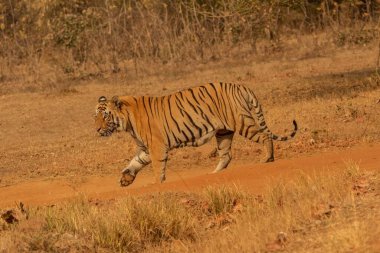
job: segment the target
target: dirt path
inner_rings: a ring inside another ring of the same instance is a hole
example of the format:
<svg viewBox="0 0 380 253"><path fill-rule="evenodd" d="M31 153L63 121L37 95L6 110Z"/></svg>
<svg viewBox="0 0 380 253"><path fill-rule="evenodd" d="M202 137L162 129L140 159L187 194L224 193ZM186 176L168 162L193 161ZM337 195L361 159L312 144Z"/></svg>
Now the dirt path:
<svg viewBox="0 0 380 253"><path fill-rule="evenodd" d="M284 178L289 178L297 172L300 171L308 173L323 169L334 170L345 167L348 162L356 162L362 169L371 170L380 170L380 143L333 152L315 154L315 155L289 159L277 160L276 162L268 164L260 164L252 163L244 165L231 165L228 170L221 173L215 174L207 174L213 169L207 168L190 171L174 171L169 169L167 173L168 180L164 184L156 185L147 185L152 181L153 177L150 171L142 172L131 187L123 188L119 187L117 175L101 177L93 177L81 178L77 180L59 179L55 180L33 181L0 188L0 208L14 206L16 202L21 201L27 205L43 205L55 203L83 194L91 198L98 199L112 199L133 194L151 193L161 191L196 191L201 189L206 186L213 184L237 184L255 193L259 193L263 191L270 180Z"/></svg>

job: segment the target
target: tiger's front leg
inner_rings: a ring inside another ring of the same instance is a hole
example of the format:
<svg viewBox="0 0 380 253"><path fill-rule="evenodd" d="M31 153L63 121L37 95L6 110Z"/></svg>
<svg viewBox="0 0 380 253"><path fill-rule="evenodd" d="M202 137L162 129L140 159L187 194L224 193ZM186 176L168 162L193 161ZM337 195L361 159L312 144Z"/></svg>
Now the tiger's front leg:
<svg viewBox="0 0 380 253"><path fill-rule="evenodd" d="M146 152L142 150L140 150L136 156L132 159L127 167L122 171L122 175L120 181L120 185L123 187L127 186L133 183L139 171L147 165L151 163L151 159L149 154Z"/></svg>
<svg viewBox="0 0 380 253"><path fill-rule="evenodd" d="M165 176L166 168L166 163L168 159L167 156L160 159L154 159L152 163L153 170L156 184L157 183L163 183L166 179L166 174Z"/></svg>
<svg viewBox="0 0 380 253"><path fill-rule="evenodd" d="M168 153L166 149L164 147L161 151L161 149L153 150L150 151L152 159L152 166L155 178L155 183L163 183L166 179L166 174L165 176L166 170L166 165L168 157Z"/></svg>

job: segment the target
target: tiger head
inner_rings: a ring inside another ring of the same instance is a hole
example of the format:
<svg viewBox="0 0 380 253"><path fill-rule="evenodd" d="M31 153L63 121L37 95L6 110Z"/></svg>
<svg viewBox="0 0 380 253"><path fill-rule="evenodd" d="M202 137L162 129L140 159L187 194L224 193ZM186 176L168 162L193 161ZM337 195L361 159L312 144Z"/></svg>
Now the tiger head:
<svg viewBox="0 0 380 253"><path fill-rule="evenodd" d="M96 107L95 118L95 127L98 133L102 136L109 136L115 131L120 131L122 128L122 124L120 114L120 109L121 105L119 100L116 96L109 100L108 101L106 97L102 96L98 99L98 103Z"/></svg>

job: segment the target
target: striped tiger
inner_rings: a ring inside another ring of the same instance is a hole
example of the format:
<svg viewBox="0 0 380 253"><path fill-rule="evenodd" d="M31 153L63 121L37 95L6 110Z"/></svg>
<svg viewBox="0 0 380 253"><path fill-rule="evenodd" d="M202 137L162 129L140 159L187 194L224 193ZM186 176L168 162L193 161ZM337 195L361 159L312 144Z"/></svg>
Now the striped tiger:
<svg viewBox="0 0 380 253"><path fill-rule="evenodd" d="M284 141L294 137L297 131L297 122L293 121L294 129L290 135L283 137L277 136L270 131L265 122L261 106L253 92L245 86L237 84L221 83L216 84L210 83L200 86L191 88L160 97L142 96L115 96L110 100L103 96L99 98L96 108L95 123L97 132L102 136L109 136L115 131L124 131L129 132L138 145L138 151L129 164L122 172L120 182L121 186L126 186L132 183L141 169L151 163L155 174L156 182L163 182L166 178L165 173L168 151L175 148L190 146L197 147L203 145L215 136L216 137L219 162L213 172L218 172L226 168L231 160L231 146L234 134L237 133L251 140L263 144L266 152L263 162L269 162L274 161L273 146L273 140Z"/></svg>

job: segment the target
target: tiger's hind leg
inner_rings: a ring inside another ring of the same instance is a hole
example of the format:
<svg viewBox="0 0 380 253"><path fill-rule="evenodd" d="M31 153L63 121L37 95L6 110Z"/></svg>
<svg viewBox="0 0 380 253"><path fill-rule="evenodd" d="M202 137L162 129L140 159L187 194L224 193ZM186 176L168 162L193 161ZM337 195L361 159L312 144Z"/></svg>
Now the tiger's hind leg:
<svg viewBox="0 0 380 253"><path fill-rule="evenodd" d="M274 157L273 142L272 138L270 137L266 134L262 133L259 133L253 136L252 140L258 143L262 143L264 145L265 151L265 156L262 160L261 158L261 162L265 163L274 161Z"/></svg>
<svg viewBox="0 0 380 253"><path fill-rule="evenodd" d="M267 163L268 162L273 162L274 160L273 141L271 137L266 133L264 133L256 123L254 119L250 116L245 116L242 120L242 124L240 128L239 134L255 142L263 144L265 151L265 155L263 159L261 159L261 162Z"/></svg>
<svg viewBox="0 0 380 253"><path fill-rule="evenodd" d="M220 131L216 133L217 147L218 154L220 159L218 164L216 168L212 173L216 173L226 168L229 164L232 158L231 151L231 147L234 134L234 132L232 131Z"/></svg>

